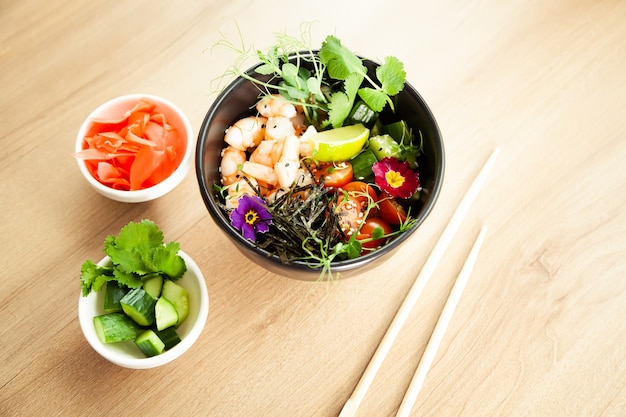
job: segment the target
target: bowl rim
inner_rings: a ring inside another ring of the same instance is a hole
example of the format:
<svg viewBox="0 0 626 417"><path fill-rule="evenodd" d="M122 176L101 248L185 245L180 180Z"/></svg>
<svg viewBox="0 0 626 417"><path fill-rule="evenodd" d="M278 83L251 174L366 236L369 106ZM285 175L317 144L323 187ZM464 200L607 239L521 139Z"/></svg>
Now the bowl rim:
<svg viewBox="0 0 626 417"><path fill-rule="evenodd" d="M210 301L205 279L199 267L193 259L180 249L178 254L184 259L187 267L185 274L191 274L198 285L200 293L199 297L198 316L196 320L191 326L186 336L175 346L159 355L151 357L144 357L133 358L121 356L107 348L98 338L93 327L93 315L87 313L91 310L91 306L98 294L91 292L87 298L80 293L78 303L78 314L79 324L85 338L90 346L101 356L112 363L122 367L133 369L148 369L164 365L173 361L185 353L199 338L207 322L210 305ZM109 256L105 256L96 265L102 266L110 262Z"/></svg>
<svg viewBox="0 0 626 417"><path fill-rule="evenodd" d="M245 238L226 220L226 216L221 215L219 207L216 207L211 196L211 189L205 178L204 155L207 145L205 139L209 130L209 126L222 104L235 89L250 81L238 75L218 95L207 111L200 127L196 144L195 164L196 176L199 186L201 195L211 217L222 231L232 240L237 243L236 247L256 256L263 256L277 265L285 267L295 272L299 271L312 272L319 271L322 267L312 267L305 261L296 261L283 264L278 256L258 247L251 241ZM409 94L422 108L425 116L437 139L435 143L436 150L435 171L433 186L429 193L430 197L427 203L423 206L416 224L406 232L399 235L385 246L384 250L378 250L355 258L333 262L331 266L332 272L345 272L369 263L392 252L413 234L426 219L434 207L443 186L445 170L445 150L442 135L440 129L432 111L421 95L407 80L403 91ZM245 70L246 75L255 75L255 69L261 66L260 62ZM380 66L378 62L360 57L366 65ZM304 52L316 54L316 50Z"/></svg>
<svg viewBox="0 0 626 417"><path fill-rule="evenodd" d="M185 178L192 165L194 148L193 144L194 132L190 120L180 107L171 101L162 97L151 94L133 93L115 97L104 102L92 110L82 123L77 133L75 142L74 151L78 152L82 150L83 141L87 131L91 126L91 119L108 108L122 103L138 101L143 98L154 101L158 106L167 107L179 116L184 127L186 140L185 153L178 167L164 180L148 188L137 190L118 190L101 183L94 178L87 168L84 160L76 158L79 170L91 186L101 194L114 200L131 203L150 201L160 197L172 190Z"/></svg>

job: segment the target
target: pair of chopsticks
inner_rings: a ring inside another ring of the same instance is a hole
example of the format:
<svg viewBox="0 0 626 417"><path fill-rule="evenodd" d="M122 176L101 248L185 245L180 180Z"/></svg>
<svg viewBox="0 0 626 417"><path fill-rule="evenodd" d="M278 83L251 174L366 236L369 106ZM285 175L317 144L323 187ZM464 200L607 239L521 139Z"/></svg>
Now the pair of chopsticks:
<svg viewBox="0 0 626 417"><path fill-rule="evenodd" d="M436 244L391 323L353 393L344 406L339 417L354 417L367 391L399 332L433 272L443 255L482 187L491 168L501 149L495 148L476 178L467 191ZM407 417L411 410L421 389L426 375L434 359L438 348L476 261L486 230L483 225L454 285L429 341L411 382L398 411L397 417Z"/></svg>

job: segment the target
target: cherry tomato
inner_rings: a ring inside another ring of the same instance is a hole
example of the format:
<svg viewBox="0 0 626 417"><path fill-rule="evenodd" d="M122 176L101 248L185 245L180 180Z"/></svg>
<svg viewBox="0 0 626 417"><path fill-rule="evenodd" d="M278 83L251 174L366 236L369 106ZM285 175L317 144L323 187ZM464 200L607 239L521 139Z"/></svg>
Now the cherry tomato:
<svg viewBox="0 0 626 417"><path fill-rule="evenodd" d="M338 188L347 184L353 180L353 172L352 165L348 162L337 163L339 164L328 163L320 164L313 172L317 181L321 181L322 176L324 179L324 185L327 187Z"/></svg>
<svg viewBox="0 0 626 417"><path fill-rule="evenodd" d="M364 182L360 181L352 181L342 187L339 189L348 192L352 196L359 200L363 206L363 208L366 208L371 198L371 202L376 202L378 198L375 189L370 185ZM370 198L367 197L365 193L369 194Z"/></svg>
<svg viewBox="0 0 626 417"><path fill-rule="evenodd" d="M398 225L406 220L407 214L406 209L399 203L390 195L383 191L379 196L378 201L378 205L380 216L385 220L392 225Z"/></svg>
<svg viewBox="0 0 626 417"><path fill-rule="evenodd" d="M339 225L344 234L348 237L354 233L358 229L363 218L362 207L361 203L356 198L342 194L338 196L337 203L333 211L339 216Z"/></svg>
<svg viewBox="0 0 626 417"><path fill-rule="evenodd" d="M381 228L385 235L392 233L393 229L391 225L386 221L379 217L376 216L372 217L368 217L361 228L358 237L357 235L357 240L361 241L367 239L371 238L373 233L376 228ZM375 248L379 246L385 242L385 238L381 238L366 242L361 242L363 248Z"/></svg>

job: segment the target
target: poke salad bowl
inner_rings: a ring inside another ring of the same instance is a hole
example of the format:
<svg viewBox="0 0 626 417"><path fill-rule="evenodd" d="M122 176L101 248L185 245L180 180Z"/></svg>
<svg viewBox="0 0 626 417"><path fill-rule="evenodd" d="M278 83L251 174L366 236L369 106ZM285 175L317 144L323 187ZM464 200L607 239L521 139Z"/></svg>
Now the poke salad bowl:
<svg viewBox="0 0 626 417"><path fill-rule="evenodd" d="M241 232L232 225L228 214L221 208L219 192L215 189L214 184L220 184L220 168L221 152L225 145L224 135L227 128L243 117L256 114L254 108L259 99L259 87L243 77L237 77L222 90L210 107L200 127L195 154L196 175L201 195L211 218L242 254L260 266L274 273L288 277L308 281L318 280L323 272L322 267L312 266L304 261L282 262L280 257L258 247L254 242L243 237ZM413 204L411 208L415 221L411 227L380 248L357 258L333 261L331 265L331 272L333 279L347 278L359 275L381 264L387 259L417 231L434 207L442 186L444 174L444 145L435 117L420 94L407 82L402 90L395 98L395 117L405 120L411 130L420 134L422 138L422 155L418 158L420 182L422 189L419 200ZM254 72L259 64L250 68L245 72L248 76L274 84L276 80ZM370 77L376 78L375 71L379 63L366 59L362 59ZM385 110L382 111L381 118L385 116ZM317 54L317 50L308 53Z"/></svg>

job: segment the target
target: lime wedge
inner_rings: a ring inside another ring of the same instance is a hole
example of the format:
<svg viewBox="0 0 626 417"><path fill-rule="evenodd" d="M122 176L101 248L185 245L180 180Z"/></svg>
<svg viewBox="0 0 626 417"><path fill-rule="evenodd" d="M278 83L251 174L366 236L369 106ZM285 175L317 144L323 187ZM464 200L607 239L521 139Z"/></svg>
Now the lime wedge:
<svg viewBox="0 0 626 417"><path fill-rule="evenodd" d="M369 137L370 130L362 124L355 124L341 127L319 132L311 136L310 139L313 150L313 158L321 162L336 162L348 160L359 153L362 148Z"/></svg>

